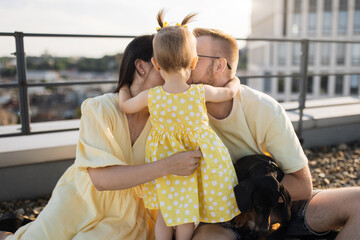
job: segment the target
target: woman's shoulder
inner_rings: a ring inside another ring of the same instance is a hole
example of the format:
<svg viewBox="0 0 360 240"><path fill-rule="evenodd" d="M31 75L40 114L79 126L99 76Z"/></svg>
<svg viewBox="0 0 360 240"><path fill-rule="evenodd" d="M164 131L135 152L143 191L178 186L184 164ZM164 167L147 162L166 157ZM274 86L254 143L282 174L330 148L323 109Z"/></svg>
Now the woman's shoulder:
<svg viewBox="0 0 360 240"><path fill-rule="evenodd" d="M105 94L84 100L81 106L81 109L83 113L87 111L93 111L91 112L98 111L109 111L113 110L117 111L118 107L118 94L116 93L109 93Z"/></svg>

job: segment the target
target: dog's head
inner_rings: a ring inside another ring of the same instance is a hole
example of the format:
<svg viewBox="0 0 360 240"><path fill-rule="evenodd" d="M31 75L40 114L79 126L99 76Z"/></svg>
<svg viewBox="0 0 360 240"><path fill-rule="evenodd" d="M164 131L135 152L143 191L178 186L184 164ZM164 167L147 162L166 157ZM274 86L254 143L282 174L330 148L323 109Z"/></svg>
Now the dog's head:
<svg viewBox="0 0 360 240"><path fill-rule="evenodd" d="M289 194L285 188L272 176L258 176L260 177L240 181L239 184L235 186L234 190L238 207L242 213L252 213L246 217L246 225L255 232L266 233L271 229L271 223L270 214L274 208L278 207L279 198L282 198L284 203L284 209L282 218L287 222L290 218L290 203L291 199ZM245 215L241 214L240 217L244 218Z"/></svg>

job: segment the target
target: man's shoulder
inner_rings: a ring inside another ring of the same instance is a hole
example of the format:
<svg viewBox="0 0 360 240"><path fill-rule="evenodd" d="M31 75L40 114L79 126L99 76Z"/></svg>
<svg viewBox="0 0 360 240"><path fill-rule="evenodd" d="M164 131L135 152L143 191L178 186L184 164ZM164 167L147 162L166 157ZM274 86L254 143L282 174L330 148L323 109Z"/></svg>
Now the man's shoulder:
<svg viewBox="0 0 360 240"><path fill-rule="evenodd" d="M241 85L240 92L240 101L244 111L248 111L260 114L264 111L269 112L273 112L271 113L277 114L283 111L283 109L279 102L278 103L275 99L268 95L264 93L249 87L245 85Z"/></svg>

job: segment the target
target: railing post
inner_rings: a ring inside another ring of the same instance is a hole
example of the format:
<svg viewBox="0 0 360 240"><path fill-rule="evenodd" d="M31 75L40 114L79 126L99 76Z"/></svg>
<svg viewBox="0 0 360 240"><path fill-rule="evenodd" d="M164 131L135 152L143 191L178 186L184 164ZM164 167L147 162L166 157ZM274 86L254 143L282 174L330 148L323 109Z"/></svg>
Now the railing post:
<svg viewBox="0 0 360 240"><path fill-rule="evenodd" d="M303 142L303 135L302 137L303 129L303 111L305 107L307 88L308 75L307 77L308 60L309 40L305 39L304 38L301 42L301 53L302 51L301 57L300 72L301 82L300 86L299 107L299 120L297 134L299 139L302 144Z"/></svg>
<svg viewBox="0 0 360 240"><path fill-rule="evenodd" d="M15 52L17 63L17 71L18 83L20 103L20 119L22 127L21 132L26 135L30 134L30 124L29 111L28 88L26 76L26 64L24 48L24 34L21 32L15 32L14 37L15 35L16 47L16 54Z"/></svg>

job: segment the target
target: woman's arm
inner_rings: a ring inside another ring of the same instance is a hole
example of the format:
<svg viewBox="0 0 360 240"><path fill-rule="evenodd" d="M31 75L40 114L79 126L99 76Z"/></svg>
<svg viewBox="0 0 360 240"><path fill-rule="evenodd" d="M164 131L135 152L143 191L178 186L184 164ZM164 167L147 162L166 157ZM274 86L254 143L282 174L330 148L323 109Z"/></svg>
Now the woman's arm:
<svg viewBox="0 0 360 240"><path fill-rule="evenodd" d="M130 188L147 182L166 175L173 174L183 176L187 176L193 173L197 167L201 157L201 153L200 149L193 151L188 151L177 153L158 161L147 164L135 165L122 165L99 168L88 168L88 172L93 183L96 189L100 191L109 190L120 190Z"/></svg>
<svg viewBox="0 0 360 240"><path fill-rule="evenodd" d="M205 101L208 102L221 102L226 101L231 99L235 96L239 89L240 85L240 80L236 77L235 77L229 81L225 86L226 87L214 87L210 85L204 85L205 95Z"/></svg>
<svg viewBox="0 0 360 240"><path fill-rule="evenodd" d="M148 106L148 90L143 91L139 94L134 97L131 96L129 87L127 86L123 86L119 91L119 105L121 110L126 113L130 114L138 112Z"/></svg>

